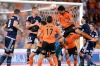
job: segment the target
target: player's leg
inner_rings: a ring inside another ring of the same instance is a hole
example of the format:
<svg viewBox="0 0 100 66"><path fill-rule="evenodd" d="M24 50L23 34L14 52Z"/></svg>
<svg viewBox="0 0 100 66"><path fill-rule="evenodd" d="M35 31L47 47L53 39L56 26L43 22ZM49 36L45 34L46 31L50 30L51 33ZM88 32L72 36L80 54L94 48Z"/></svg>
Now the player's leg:
<svg viewBox="0 0 100 66"><path fill-rule="evenodd" d="M0 59L0 66L4 61L8 56L7 55L7 54L3 54Z"/></svg>
<svg viewBox="0 0 100 66"><path fill-rule="evenodd" d="M54 64L51 58L51 56L47 57L48 62L49 60L50 66L54 66Z"/></svg>
<svg viewBox="0 0 100 66"><path fill-rule="evenodd" d="M27 50L27 63L29 63L29 56L31 52L31 48L33 43L34 45L35 36L29 35L28 39Z"/></svg>
<svg viewBox="0 0 100 66"><path fill-rule="evenodd" d="M61 53L58 57L58 66L61 66L61 62L63 58L63 56L62 51Z"/></svg>
<svg viewBox="0 0 100 66"><path fill-rule="evenodd" d="M86 51L90 51L89 48L89 41L87 41L85 45L82 49L80 53L80 56L84 58L88 63L95 66L95 65L90 59L86 53L89 53Z"/></svg>
<svg viewBox="0 0 100 66"><path fill-rule="evenodd" d="M32 52L29 56L29 62L30 66L33 66L33 60L34 62L33 57L37 54L33 52Z"/></svg>
<svg viewBox="0 0 100 66"><path fill-rule="evenodd" d="M45 57L46 53L48 49L48 45L50 45L48 43L43 41L42 44L42 48L40 57L38 62L38 66L41 66L42 65L42 61Z"/></svg>
<svg viewBox="0 0 100 66"><path fill-rule="evenodd" d="M77 56L78 52L77 51L77 47L75 47L73 48L73 52L74 62L74 66L77 66Z"/></svg>
<svg viewBox="0 0 100 66"><path fill-rule="evenodd" d="M34 59L33 58L34 56L40 54L42 49L41 47L37 47L36 50L37 51L32 51L30 55L29 56L29 60L30 66L33 66Z"/></svg>
<svg viewBox="0 0 100 66"><path fill-rule="evenodd" d="M68 66L72 66L71 65L69 57L69 54L67 52L66 57L66 61L68 65Z"/></svg>
<svg viewBox="0 0 100 66"><path fill-rule="evenodd" d="M13 53L10 53L7 58L7 66L11 66L11 62Z"/></svg>
<svg viewBox="0 0 100 66"><path fill-rule="evenodd" d="M29 61L29 56L31 52L31 48L32 44L31 43L27 45L27 64Z"/></svg>
<svg viewBox="0 0 100 66"><path fill-rule="evenodd" d="M14 50L15 40L16 39L11 39L10 43L8 47L9 52L8 53L7 62L7 66L11 66L11 62Z"/></svg>
<svg viewBox="0 0 100 66"><path fill-rule="evenodd" d="M59 41L56 41L55 45L56 49L55 47L56 56L58 60L58 66L61 66L61 60L62 56L61 58L62 52L62 46L61 46Z"/></svg>
<svg viewBox="0 0 100 66"><path fill-rule="evenodd" d="M1 55L0 62L0 66L4 61L4 60L10 56L8 56L11 52L11 50L12 52L14 47L15 41L15 39L11 38L13 39L6 37L5 38L5 53L4 53L2 57Z"/></svg>
<svg viewBox="0 0 100 66"><path fill-rule="evenodd" d="M69 66L71 66L70 60L69 56L70 57L72 53L72 50L71 49L67 49L66 52L66 61L68 65Z"/></svg>
<svg viewBox="0 0 100 66"><path fill-rule="evenodd" d="M55 52L55 43L51 43L53 44L49 44L49 48L51 53L51 55L54 61L56 66L58 66L58 62Z"/></svg>

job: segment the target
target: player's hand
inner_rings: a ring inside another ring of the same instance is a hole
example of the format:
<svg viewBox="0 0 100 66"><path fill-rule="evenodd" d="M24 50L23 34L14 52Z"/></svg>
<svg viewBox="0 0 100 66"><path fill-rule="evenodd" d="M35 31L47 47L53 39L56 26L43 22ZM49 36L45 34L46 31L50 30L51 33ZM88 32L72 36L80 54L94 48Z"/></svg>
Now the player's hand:
<svg viewBox="0 0 100 66"><path fill-rule="evenodd" d="M91 41L96 42L97 40L93 38L93 39L89 41Z"/></svg>
<svg viewBox="0 0 100 66"><path fill-rule="evenodd" d="M37 21L36 20L35 25L39 26L39 22Z"/></svg>
<svg viewBox="0 0 100 66"><path fill-rule="evenodd" d="M23 29L20 29L20 31L23 35L24 32Z"/></svg>

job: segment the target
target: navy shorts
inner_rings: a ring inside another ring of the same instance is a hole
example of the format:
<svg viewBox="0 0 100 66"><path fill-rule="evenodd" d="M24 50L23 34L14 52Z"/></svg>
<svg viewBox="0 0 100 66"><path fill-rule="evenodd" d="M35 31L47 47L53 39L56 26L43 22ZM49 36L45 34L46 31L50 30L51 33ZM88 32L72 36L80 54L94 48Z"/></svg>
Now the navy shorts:
<svg viewBox="0 0 100 66"><path fill-rule="evenodd" d="M94 50L95 46L95 42L89 41L87 41L83 47L80 52L84 54L87 54L92 55L92 53Z"/></svg>
<svg viewBox="0 0 100 66"><path fill-rule="evenodd" d="M8 54L15 52L14 51L15 39L8 36L6 36L5 39L5 53Z"/></svg>
<svg viewBox="0 0 100 66"><path fill-rule="evenodd" d="M36 37L37 39L37 35L31 34L29 34L28 39L28 44L34 44L34 41Z"/></svg>

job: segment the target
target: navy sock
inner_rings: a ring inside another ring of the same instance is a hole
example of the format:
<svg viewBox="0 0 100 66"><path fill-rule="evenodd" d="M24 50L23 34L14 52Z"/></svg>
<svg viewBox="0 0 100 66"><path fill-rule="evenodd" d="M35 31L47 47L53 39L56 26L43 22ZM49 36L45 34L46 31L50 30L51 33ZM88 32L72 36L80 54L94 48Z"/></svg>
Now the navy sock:
<svg viewBox="0 0 100 66"><path fill-rule="evenodd" d="M61 66L61 62L62 61L58 60L58 66Z"/></svg>
<svg viewBox="0 0 100 66"><path fill-rule="evenodd" d="M84 59L81 55L80 57L80 64L83 66L84 66Z"/></svg>
<svg viewBox="0 0 100 66"><path fill-rule="evenodd" d="M27 61L29 61L29 56L31 52L31 49L27 49Z"/></svg>
<svg viewBox="0 0 100 66"><path fill-rule="evenodd" d="M11 61L12 57L8 56L7 61L7 66L11 66Z"/></svg>
<svg viewBox="0 0 100 66"><path fill-rule="evenodd" d="M93 62L89 59L90 58L86 55L84 55L84 59L88 62L86 63L93 64Z"/></svg>
<svg viewBox="0 0 100 66"><path fill-rule="evenodd" d="M2 64L7 57L6 55L2 55L0 59L0 66Z"/></svg>

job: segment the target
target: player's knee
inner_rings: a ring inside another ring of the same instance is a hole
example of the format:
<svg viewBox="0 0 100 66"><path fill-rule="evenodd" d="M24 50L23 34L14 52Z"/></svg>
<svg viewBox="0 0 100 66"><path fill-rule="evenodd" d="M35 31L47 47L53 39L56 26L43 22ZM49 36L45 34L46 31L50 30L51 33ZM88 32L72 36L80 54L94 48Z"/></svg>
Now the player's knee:
<svg viewBox="0 0 100 66"><path fill-rule="evenodd" d="M32 52L29 56L29 58L33 58L35 55L36 54Z"/></svg>

